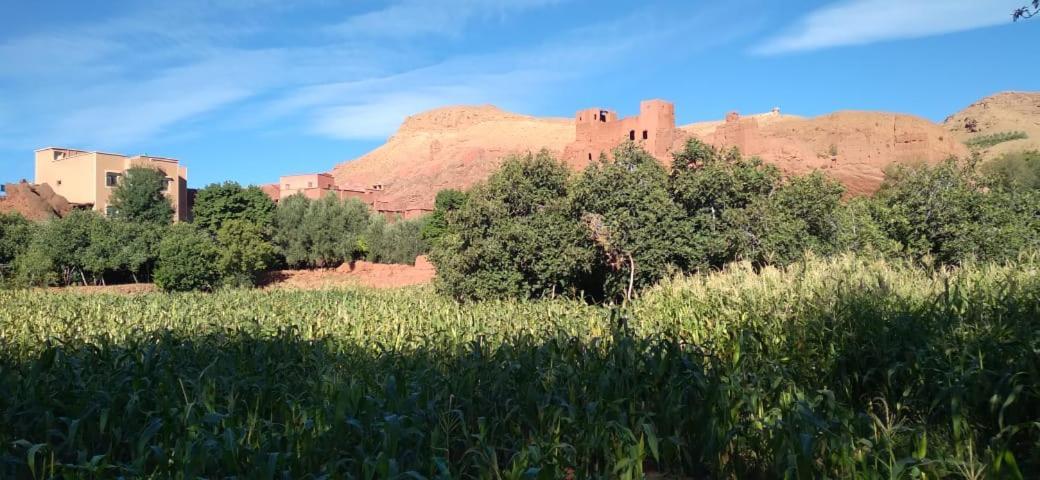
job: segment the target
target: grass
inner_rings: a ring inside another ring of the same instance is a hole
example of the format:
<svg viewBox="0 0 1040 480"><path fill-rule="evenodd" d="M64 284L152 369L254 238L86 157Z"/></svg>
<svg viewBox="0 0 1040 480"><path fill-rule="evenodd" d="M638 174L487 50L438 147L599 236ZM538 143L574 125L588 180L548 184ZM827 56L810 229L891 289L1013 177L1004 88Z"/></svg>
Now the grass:
<svg viewBox="0 0 1040 480"><path fill-rule="evenodd" d="M1004 142L1015 140L1029 138L1025 132L1017 131L1011 132L1000 132L992 134L982 135L976 136L969 139L964 142L969 148L976 149L982 149L991 147Z"/></svg>
<svg viewBox="0 0 1040 480"><path fill-rule="evenodd" d="M691 478L922 478L1014 478L1040 468L1040 273L1040 260L1026 257L1014 265L979 265L935 273L903 264L844 257L758 272L739 265L716 275L676 279L654 288L624 311L569 301L454 303L424 289L384 292L355 289L316 292L240 291L200 294L120 296L0 292L0 420L0 477L317 478L641 478L650 471Z"/></svg>

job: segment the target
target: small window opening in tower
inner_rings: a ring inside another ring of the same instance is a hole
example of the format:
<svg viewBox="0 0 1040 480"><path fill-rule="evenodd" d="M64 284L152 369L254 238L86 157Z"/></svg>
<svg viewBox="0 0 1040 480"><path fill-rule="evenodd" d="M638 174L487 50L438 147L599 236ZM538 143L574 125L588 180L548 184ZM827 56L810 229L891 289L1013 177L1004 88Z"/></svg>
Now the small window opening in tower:
<svg viewBox="0 0 1040 480"><path fill-rule="evenodd" d="M635 139L635 130L630 130L630 134L629 136L631 141L634 141Z"/></svg>
<svg viewBox="0 0 1040 480"><path fill-rule="evenodd" d="M643 130L642 133L642 138L643 140L647 140L648 138L648 132L647 130Z"/></svg>
<svg viewBox="0 0 1040 480"><path fill-rule="evenodd" d="M592 161L592 153L590 153L592 152L588 153L588 160Z"/></svg>
<svg viewBox="0 0 1040 480"><path fill-rule="evenodd" d="M603 110L601 110L599 114L599 121L602 122L606 122L607 120L607 111Z"/></svg>

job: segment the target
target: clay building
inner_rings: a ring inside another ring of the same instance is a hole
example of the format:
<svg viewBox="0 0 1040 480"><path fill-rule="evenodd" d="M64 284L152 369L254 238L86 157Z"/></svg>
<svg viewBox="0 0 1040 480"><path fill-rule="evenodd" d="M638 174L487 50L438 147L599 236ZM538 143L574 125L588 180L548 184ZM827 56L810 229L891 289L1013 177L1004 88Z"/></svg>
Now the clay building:
<svg viewBox="0 0 1040 480"><path fill-rule="evenodd" d="M35 150L35 185L48 185L55 194L65 198L70 204L88 207L107 215L113 213L108 201L111 191L117 185L127 169L133 166L143 166L159 170L166 175L165 193L174 209L174 221L190 220L190 206L187 185L187 169L175 159L143 155L129 156L120 154L52 147Z"/></svg>
<svg viewBox="0 0 1040 480"><path fill-rule="evenodd" d="M681 135L675 125L675 112L673 104L663 100L656 99L641 101L639 115L619 119L615 111L593 108L578 111L575 116L575 140L565 148L564 156L571 165L583 165L597 159L602 155L609 155L612 150L626 141L633 141L660 160L667 161L671 150Z"/></svg>
<svg viewBox="0 0 1040 480"><path fill-rule="evenodd" d="M400 208L382 199L383 185L377 184L366 188L344 187L337 185L333 176L327 173L310 173L308 174L297 174L279 177L279 184L263 185L261 189L276 202L296 194L315 200L331 194L340 199L353 198L360 200L374 210L390 218L398 218L411 219L432 211L432 209L408 207Z"/></svg>

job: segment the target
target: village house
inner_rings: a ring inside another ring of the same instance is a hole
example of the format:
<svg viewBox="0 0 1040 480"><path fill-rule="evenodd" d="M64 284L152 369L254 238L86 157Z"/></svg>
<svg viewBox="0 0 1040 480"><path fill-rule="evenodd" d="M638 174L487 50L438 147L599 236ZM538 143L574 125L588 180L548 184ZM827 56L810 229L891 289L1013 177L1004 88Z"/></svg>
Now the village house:
<svg viewBox="0 0 1040 480"><path fill-rule="evenodd" d="M56 193L74 205L87 207L110 216L114 211L109 202L109 196L127 170L135 166L154 168L164 173L166 179L165 194L170 199L174 212L174 221L185 221L190 219L190 193L187 187L187 169L174 159L144 155L129 156L120 154L52 147L35 150L35 185L46 184Z"/></svg>

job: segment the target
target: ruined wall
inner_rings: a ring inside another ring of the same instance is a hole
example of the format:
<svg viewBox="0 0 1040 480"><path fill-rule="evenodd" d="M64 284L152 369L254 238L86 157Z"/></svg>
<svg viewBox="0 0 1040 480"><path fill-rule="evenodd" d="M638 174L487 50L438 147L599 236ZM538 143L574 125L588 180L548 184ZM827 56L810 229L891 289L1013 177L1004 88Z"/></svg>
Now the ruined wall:
<svg viewBox="0 0 1040 480"><path fill-rule="evenodd" d="M611 151L626 141L633 141L663 162L670 160L670 152L682 134L676 129L674 107L672 103L661 100L647 100L640 103L640 111L638 115L619 119L616 112L597 108L581 110L575 114L575 140L564 149L563 158L574 167L581 168L603 155L610 155Z"/></svg>

